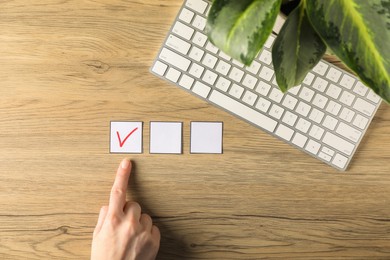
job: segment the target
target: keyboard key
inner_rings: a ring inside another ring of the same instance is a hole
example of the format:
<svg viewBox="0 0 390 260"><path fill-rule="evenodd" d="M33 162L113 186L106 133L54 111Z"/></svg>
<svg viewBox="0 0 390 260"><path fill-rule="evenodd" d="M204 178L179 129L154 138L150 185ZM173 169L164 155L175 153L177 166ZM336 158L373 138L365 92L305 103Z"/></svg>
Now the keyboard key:
<svg viewBox="0 0 390 260"><path fill-rule="evenodd" d="M381 100L379 96L375 94L373 90L369 90L369 93L367 95L367 99L368 99L376 104Z"/></svg>
<svg viewBox="0 0 390 260"><path fill-rule="evenodd" d="M319 158L320 158L328 162L330 162L330 161L332 157L322 152L321 152L318 154Z"/></svg>
<svg viewBox="0 0 390 260"><path fill-rule="evenodd" d="M310 136L318 140L320 140L322 137L325 131L324 129L316 125L313 125L309 133Z"/></svg>
<svg viewBox="0 0 390 260"><path fill-rule="evenodd" d="M180 14L179 19L187 23L191 23L192 20L194 16L194 13L191 11L185 8L183 8L182 12Z"/></svg>
<svg viewBox="0 0 390 260"><path fill-rule="evenodd" d="M204 13L207 7L207 2L206 2L202 0L188 0L185 5L193 10L198 12L202 14Z"/></svg>
<svg viewBox="0 0 390 260"><path fill-rule="evenodd" d="M230 90L229 89L229 94L234 97L238 99L240 99L244 91L244 90L245 89L240 86L236 84L233 84Z"/></svg>
<svg viewBox="0 0 390 260"><path fill-rule="evenodd" d="M299 97L308 102L309 102L312 100L312 96L313 97L315 92L307 87L303 87L299 95Z"/></svg>
<svg viewBox="0 0 390 260"><path fill-rule="evenodd" d="M266 48L270 49L272 46L275 39L275 37L271 35L267 38L267 39L264 45Z"/></svg>
<svg viewBox="0 0 390 260"><path fill-rule="evenodd" d="M322 109L324 109L328 101L328 100L329 99L324 96L320 94L316 94L316 95L313 100L313 104L318 107Z"/></svg>
<svg viewBox="0 0 390 260"><path fill-rule="evenodd" d="M311 109L311 107L307 104L301 101L298 105L296 111L296 112L305 117L308 115Z"/></svg>
<svg viewBox="0 0 390 260"><path fill-rule="evenodd" d="M219 78L216 85L217 88L225 92L227 91L231 84L231 81L227 80L226 78L220 77Z"/></svg>
<svg viewBox="0 0 390 260"><path fill-rule="evenodd" d="M159 58L168 63L186 72L189 67L191 62L186 58L185 58L178 54L166 48L163 48L159 56Z"/></svg>
<svg viewBox="0 0 390 260"><path fill-rule="evenodd" d="M268 65L270 65L272 62L272 56L271 52L267 50L263 50L260 55L259 58L260 61Z"/></svg>
<svg viewBox="0 0 390 260"><path fill-rule="evenodd" d="M362 133L354 128L342 122L341 122L338 126L336 130L337 133L343 136L356 143L357 142L358 142L360 138Z"/></svg>
<svg viewBox="0 0 390 260"><path fill-rule="evenodd" d="M241 70L235 67L234 66L229 75L229 79L230 77L231 79L236 81L237 82L241 82L242 78L243 78L244 72Z"/></svg>
<svg viewBox="0 0 390 260"><path fill-rule="evenodd" d="M281 118L284 111L284 109L279 106L275 104L273 104L269 112L270 115L275 118L279 120Z"/></svg>
<svg viewBox="0 0 390 260"><path fill-rule="evenodd" d="M348 106L352 106L351 105L353 102L355 98L355 95L352 94L346 91L344 91L341 96L340 99L341 102Z"/></svg>
<svg viewBox="0 0 390 260"><path fill-rule="evenodd" d="M269 96L270 99L277 103L280 103L284 95L278 88L273 88L271 91L270 95Z"/></svg>
<svg viewBox="0 0 390 260"><path fill-rule="evenodd" d="M351 89L353 86L356 80L351 76L346 74L345 73L342 77L341 82L340 80L340 85L348 89Z"/></svg>
<svg viewBox="0 0 390 260"><path fill-rule="evenodd" d="M204 98L207 98L208 95L211 89L211 88L202 83L198 81L197 81L192 89L193 92L198 95Z"/></svg>
<svg viewBox="0 0 390 260"><path fill-rule="evenodd" d="M289 111L286 111L286 112L282 120L285 123L290 126L294 126L295 123L298 117L298 116L294 114Z"/></svg>
<svg viewBox="0 0 390 260"><path fill-rule="evenodd" d="M212 69L215 67L215 63L216 64L218 59L214 56L208 53L207 53L204 58L202 62L203 64L211 69Z"/></svg>
<svg viewBox="0 0 390 260"><path fill-rule="evenodd" d="M219 92L214 90L211 94L209 100L214 103L222 107L243 118L265 130L272 132L276 129L277 122L269 117L250 108L227 96Z"/></svg>
<svg viewBox="0 0 390 260"><path fill-rule="evenodd" d="M197 78L200 78L204 71L204 67L201 66L195 63L193 63L190 70L189 69L189 73L193 76Z"/></svg>
<svg viewBox="0 0 390 260"><path fill-rule="evenodd" d="M246 70L255 75L258 73L261 67L261 64L256 61L253 61L251 65L248 67L246 67Z"/></svg>
<svg viewBox="0 0 390 260"><path fill-rule="evenodd" d="M368 90L368 88L360 82L357 82L357 83L354 88L353 91L355 93L359 94L361 96L365 96Z"/></svg>
<svg viewBox="0 0 390 260"><path fill-rule="evenodd" d="M311 124L308 120L301 118L298 121L297 126L296 124L296 129L297 129L304 133L307 133L308 129L310 128Z"/></svg>
<svg viewBox="0 0 390 260"><path fill-rule="evenodd" d="M324 92L328 84L328 82L324 79L319 77L318 76L312 86L312 88L316 89L321 92Z"/></svg>
<svg viewBox="0 0 390 260"><path fill-rule="evenodd" d="M279 124L279 125L275 133L275 134L284 139L288 141L290 141L294 132L292 129L282 124Z"/></svg>
<svg viewBox="0 0 390 260"><path fill-rule="evenodd" d="M195 35L192 41L197 45L201 47L203 47L205 44L207 40L207 36L206 35L201 33L197 31L195 34Z"/></svg>
<svg viewBox="0 0 390 260"><path fill-rule="evenodd" d="M354 116L355 116L355 112L350 109L349 109L345 107L344 107L339 117L347 122L351 122Z"/></svg>
<svg viewBox="0 0 390 260"><path fill-rule="evenodd" d="M171 34L168 38L165 44L178 52L179 52L185 55L187 54L191 46L189 43Z"/></svg>
<svg viewBox="0 0 390 260"><path fill-rule="evenodd" d="M213 53L213 54L217 54L217 53L219 49L210 42L209 41L206 45L206 50L207 50Z"/></svg>
<svg viewBox="0 0 390 260"><path fill-rule="evenodd" d="M292 141L292 143L298 146L299 147L303 148L305 146L306 142L308 139L307 137L299 133L296 133Z"/></svg>
<svg viewBox="0 0 390 260"><path fill-rule="evenodd" d="M338 103L335 103L337 102L331 100L328 104L327 109L326 107L326 111L336 116L339 114L341 107L342 106Z"/></svg>
<svg viewBox="0 0 390 260"><path fill-rule="evenodd" d="M292 110L294 109L298 101L297 99L292 96L287 94L284 99L282 105Z"/></svg>
<svg viewBox="0 0 390 260"><path fill-rule="evenodd" d="M321 144L315 141L310 139L307 144L305 148L305 150L315 155L317 154L321 146Z"/></svg>
<svg viewBox="0 0 390 260"><path fill-rule="evenodd" d="M200 62L205 52L197 47L195 46L194 45L190 52L189 57L193 59L198 62Z"/></svg>
<svg viewBox="0 0 390 260"><path fill-rule="evenodd" d="M169 68L168 72L167 73L166 78L170 80L175 83L177 82L181 74L179 71L173 68Z"/></svg>
<svg viewBox="0 0 390 260"><path fill-rule="evenodd" d="M324 113L321 111L315 108L311 111L309 118L310 118L310 119L318 124L320 124L324 116Z"/></svg>
<svg viewBox="0 0 390 260"><path fill-rule="evenodd" d="M263 66L259 75L261 78L267 81L270 81L271 80L273 75L274 75L274 71L271 69L267 67Z"/></svg>
<svg viewBox="0 0 390 260"><path fill-rule="evenodd" d="M242 83L243 83L243 85L251 89L253 89L255 86L257 82L257 78L256 78L249 74L246 74Z"/></svg>
<svg viewBox="0 0 390 260"><path fill-rule="evenodd" d="M355 118L354 122L353 120L353 125L363 130L364 129L365 129L368 123L368 119L367 118L362 116L358 114Z"/></svg>
<svg viewBox="0 0 390 260"><path fill-rule="evenodd" d="M172 30L175 34L182 37L187 40L190 40L194 32L194 29L178 21L174 26Z"/></svg>
<svg viewBox="0 0 390 260"><path fill-rule="evenodd" d="M335 128L338 122L339 121L335 118L329 115L328 114L325 118L323 123L321 124L325 127L333 131Z"/></svg>
<svg viewBox="0 0 390 260"><path fill-rule="evenodd" d="M156 61L156 62L153 67L152 70L152 71L161 76L163 76L168 66L165 64L159 61Z"/></svg>
<svg viewBox="0 0 390 260"><path fill-rule="evenodd" d="M336 154L336 155L332 162L333 164L341 168L344 168L345 167L348 160L345 156L338 154Z"/></svg>
<svg viewBox="0 0 390 260"><path fill-rule="evenodd" d="M222 60L219 60L218 65L217 63L216 71L220 73L225 76L227 75L231 67L231 65L226 62Z"/></svg>
<svg viewBox="0 0 390 260"><path fill-rule="evenodd" d="M271 85L263 81L260 81L256 89L256 93L257 92L260 94L264 96L267 96L271 88Z"/></svg>
<svg viewBox="0 0 390 260"><path fill-rule="evenodd" d="M192 85L193 85L194 79L191 77L185 74L184 74L180 80L179 85L187 89L191 89Z"/></svg>
<svg viewBox="0 0 390 260"><path fill-rule="evenodd" d="M323 146L321 150L322 152L332 157L334 156L335 152L335 151L329 148L330 147Z"/></svg>
<svg viewBox="0 0 390 260"><path fill-rule="evenodd" d="M199 30L203 31L206 25L206 19L198 15L197 14L192 24L193 26Z"/></svg>
<svg viewBox="0 0 390 260"><path fill-rule="evenodd" d="M250 91L246 91L242 99L245 103L251 106L253 106L256 101L256 100L258 96L254 93Z"/></svg>
<svg viewBox="0 0 390 260"><path fill-rule="evenodd" d="M355 103L353 107L353 108L362 113L366 115L367 116L372 116L375 110L375 106L364 100L360 98L358 98Z"/></svg>
<svg viewBox="0 0 390 260"><path fill-rule="evenodd" d="M347 155L351 155L353 151L355 146L351 143L329 132L326 132L324 137L323 139L323 143L324 143L335 149L344 153Z"/></svg>
<svg viewBox="0 0 390 260"><path fill-rule="evenodd" d="M214 85L215 82L217 78L217 74L209 70L206 70L205 74L204 72L203 78L202 78L204 82L208 83L210 85Z"/></svg>
<svg viewBox="0 0 390 260"><path fill-rule="evenodd" d="M271 105L271 102L266 99L262 97L260 97L256 105L256 108L265 113L266 113Z"/></svg>
<svg viewBox="0 0 390 260"><path fill-rule="evenodd" d="M342 72L340 70L336 69L333 67L331 67L328 72L326 76L327 79L329 79L335 83L337 83L339 80L341 76Z"/></svg>
<svg viewBox="0 0 390 260"><path fill-rule="evenodd" d="M303 83L309 86L311 85L315 76L311 73L309 71L303 81Z"/></svg>
<svg viewBox="0 0 390 260"><path fill-rule="evenodd" d="M342 89L339 87L333 84L330 84L330 85L327 91L326 92L327 95L335 99L339 99L338 98L340 94Z"/></svg>
<svg viewBox="0 0 390 260"><path fill-rule="evenodd" d="M323 62L321 60L313 69L313 71L322 76L324 76L329 66Z"/></svg>

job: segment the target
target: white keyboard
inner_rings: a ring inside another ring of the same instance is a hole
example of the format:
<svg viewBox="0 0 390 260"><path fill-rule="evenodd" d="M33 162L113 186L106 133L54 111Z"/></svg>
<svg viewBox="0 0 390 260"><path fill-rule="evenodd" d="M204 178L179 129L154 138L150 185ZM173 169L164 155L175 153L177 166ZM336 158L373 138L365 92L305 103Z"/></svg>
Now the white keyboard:
<svg viewBox="0 0 390 260"><path fill-rule="evenodd" d="M320 61L318 65L306 76L302 85L291 89L285 95L278 89L275 78L272 64L271 49L275 36L271 35L255 60L250 67L246 67L242 64L232 59L210 43L204 32L207 16L211 3L203 0L186 0L174 22L160 51L151 69L152 73L173 83L192 94L235 115L240 118L326 163L340 170L345 170L350 162L371 121L381 102L380 97L366 87L354 76L324 61Z"/></svg>

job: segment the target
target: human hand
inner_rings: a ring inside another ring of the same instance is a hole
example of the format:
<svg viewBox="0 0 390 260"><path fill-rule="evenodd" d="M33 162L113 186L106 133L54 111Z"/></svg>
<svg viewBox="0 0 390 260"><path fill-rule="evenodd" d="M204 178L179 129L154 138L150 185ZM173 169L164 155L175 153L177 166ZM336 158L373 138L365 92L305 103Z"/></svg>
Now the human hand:
<svg viewBox="0 0 390 260"><path fill-rule="evenodd" d="M91 256L91 260L109 260L140 259L144 260L155 259L160 245L160 233L158 228L153 225L151 217L146 214L141 214L141 208L139 204L135 202L126 202L126 192L131 169L131 163L129 159L124 159L119 166L113 186L111 190L109 205L101 208L97 224L94 231L93 236Z"/></svg>

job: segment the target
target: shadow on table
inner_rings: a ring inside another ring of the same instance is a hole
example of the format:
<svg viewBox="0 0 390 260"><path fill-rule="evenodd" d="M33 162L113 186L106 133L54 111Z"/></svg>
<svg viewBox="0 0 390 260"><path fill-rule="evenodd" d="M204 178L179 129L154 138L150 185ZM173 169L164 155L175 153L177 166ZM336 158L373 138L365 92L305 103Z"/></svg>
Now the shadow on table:
<svg viewBox="0 0 390 260"><path fill-rule="evenodd" d="M148 199L143 196L140 192L137 192L137 188L131 190L131 192L137 199L140 203L142 208L142 212L149 214L152 218L155 225L159 228L161 235L161 240L159 252L156 259L163 259L176 260L174 259L186 260L193 259L193 254L189 245L184 241L183 237L178 233L171 228L175 221L174 217L156 216L153 211L149 208L147 203ZM129 186L134 187L138 186L137 168L136 164L132 161L132 173Z"/></svg>

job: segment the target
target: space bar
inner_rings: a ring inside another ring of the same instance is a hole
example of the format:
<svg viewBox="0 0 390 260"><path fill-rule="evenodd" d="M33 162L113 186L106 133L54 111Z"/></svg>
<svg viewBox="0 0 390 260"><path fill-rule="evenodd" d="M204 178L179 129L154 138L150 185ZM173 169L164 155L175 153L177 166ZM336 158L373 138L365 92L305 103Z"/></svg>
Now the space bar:
<svg viewBox="0 0 390 260"><path fill-rule="evenodd" d="M258 126L262 128L271 132L275 132L274 131L278 122L260 113L255 110L250 108L243 104L242 104L235 100L223 94L218 91L214 90L211 94L209 98L210 101L241 117Z"/></svg>

